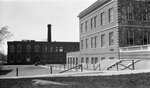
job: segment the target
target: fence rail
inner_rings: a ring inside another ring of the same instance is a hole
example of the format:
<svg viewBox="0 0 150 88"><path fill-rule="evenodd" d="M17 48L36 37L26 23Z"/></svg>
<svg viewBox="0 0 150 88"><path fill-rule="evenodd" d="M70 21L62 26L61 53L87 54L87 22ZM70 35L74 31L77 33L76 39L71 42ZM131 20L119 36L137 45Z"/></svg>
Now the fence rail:
<svg viewBox="0 0 150 88"><path fill-rule="evenodd" d="M63 71L59 72L60 73L68 72L69 71L73 69L77 70L76 71L81 68L81 73L83 71L83 67L82 64L78 64L80 65L75 66Z"/></svg>

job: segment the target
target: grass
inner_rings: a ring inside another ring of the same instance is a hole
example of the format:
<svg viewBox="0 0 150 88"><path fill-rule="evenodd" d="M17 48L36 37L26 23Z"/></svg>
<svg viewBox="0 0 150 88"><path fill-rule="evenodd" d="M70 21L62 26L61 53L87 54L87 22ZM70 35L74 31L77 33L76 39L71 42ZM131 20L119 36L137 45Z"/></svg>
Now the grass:
<svg viewBox="0 0 150 88"><path fill-rule="evenodd" d="M95 76L77 77L71 77L73 76L67 77L50 77L44 78L46 77L41 78L37 78L15 79L6 79L0 80L0 88L150 88L150 73L143 73L138 74L131 74L127 75L111 76ZM66 85L61 85L63 84L68 84ZM36 80L39 80L37 83Z"/></svg>

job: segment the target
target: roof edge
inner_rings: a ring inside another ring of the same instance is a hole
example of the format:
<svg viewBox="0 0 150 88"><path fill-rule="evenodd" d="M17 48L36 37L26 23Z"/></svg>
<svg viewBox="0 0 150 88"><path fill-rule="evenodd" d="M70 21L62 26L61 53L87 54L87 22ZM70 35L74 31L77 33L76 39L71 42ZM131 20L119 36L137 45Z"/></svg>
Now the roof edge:
<svg viewBox="0 0 150 88"><path fill-rule="evenodd" d="M79 19L83 18L85 16L95 10L102 6L106 3L110 2L112 0L97 0L97 1L88 7L80 13L79 14L77 17L79 17Z"/></svg>

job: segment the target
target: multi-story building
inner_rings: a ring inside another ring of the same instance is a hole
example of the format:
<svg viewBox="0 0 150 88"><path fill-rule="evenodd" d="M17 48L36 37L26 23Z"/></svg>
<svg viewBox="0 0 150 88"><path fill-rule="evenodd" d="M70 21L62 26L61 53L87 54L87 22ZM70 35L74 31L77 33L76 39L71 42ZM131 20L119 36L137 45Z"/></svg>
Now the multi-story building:
<svg viewBox="0 0 150 88"><path fill-rule="evenodd" d="M8 58L7 60L8 64L33 64L37 62L41 62L47 64L45 63L54 64L65 64L66 62L66 53L68 52L79 51L79 42L52 42L51 39L51 25L48 25L48 41L41 41L27 40L19 41L15 41L11 42L13 41L8 42Z"/></svg>
<svg viewBox="0 0 150 88"><path fill-rule="evenodd" d="M77 58L80 58L79 63L90 63L92 64L104 59L144 59L142 58L149 59L150 57L150 48L148 48L150 43L150 12L150 3L145 1L133 0L97 0L96 2L83 11L78 15L79 19L80 29L80 50L78 54L76 54L76 56L72 53L68 53L67 56L67 63L73 63L75 62L71 62L73 57L75 57L80 56ZM140 52L142 52L147 52L144 54ZM139 56L138 58L136 57Z"/></svg>

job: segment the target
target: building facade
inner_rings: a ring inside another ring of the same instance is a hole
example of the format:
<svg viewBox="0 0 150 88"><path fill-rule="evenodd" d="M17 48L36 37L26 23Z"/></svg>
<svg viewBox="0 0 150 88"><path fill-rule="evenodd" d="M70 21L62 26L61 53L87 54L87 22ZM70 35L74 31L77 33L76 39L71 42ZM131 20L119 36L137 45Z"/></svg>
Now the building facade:
<svg viewBox="0 0 150 88"><path fill-rule="evenodd" d="M48 41L40 41L28 40L18 41L8 42L8 56L7 60L8 64L33 64L37 62L40 62L45 64L49 63L47 64L65 64L66 62L66 53L69 52L79 51L79 42L52 42L51 39L51 25L48 25Z"/></svg>
<svg viewBox="0 0 150 88"><path fill-rule="evenodd" d="M92 64L105 59L130 59L129 55L133 55L130 53L126 53L121 51L126 47L133 47L132 49L134 50L134 46L142 47L143 46L147 45L147 57L145 58L149 59L150 57L148 49L148 44L150 44L150 13L147 12L150 11L150 3L148 2L141 1L135 0L97 0L96 2L83 11L78 15L79 19L80 33L80 49L78 57L79 58L79 63L90 63ZM68 53L67 59L69 59L73 58L70 53L69 55ZM145 57L144 53L140 59ZM140 9L143 4L142 10ZM136 59L134 56L132 59ZM65 61L69 61L71 60L67 60ZM71 62L66 62L69 63Z"/></svg>

